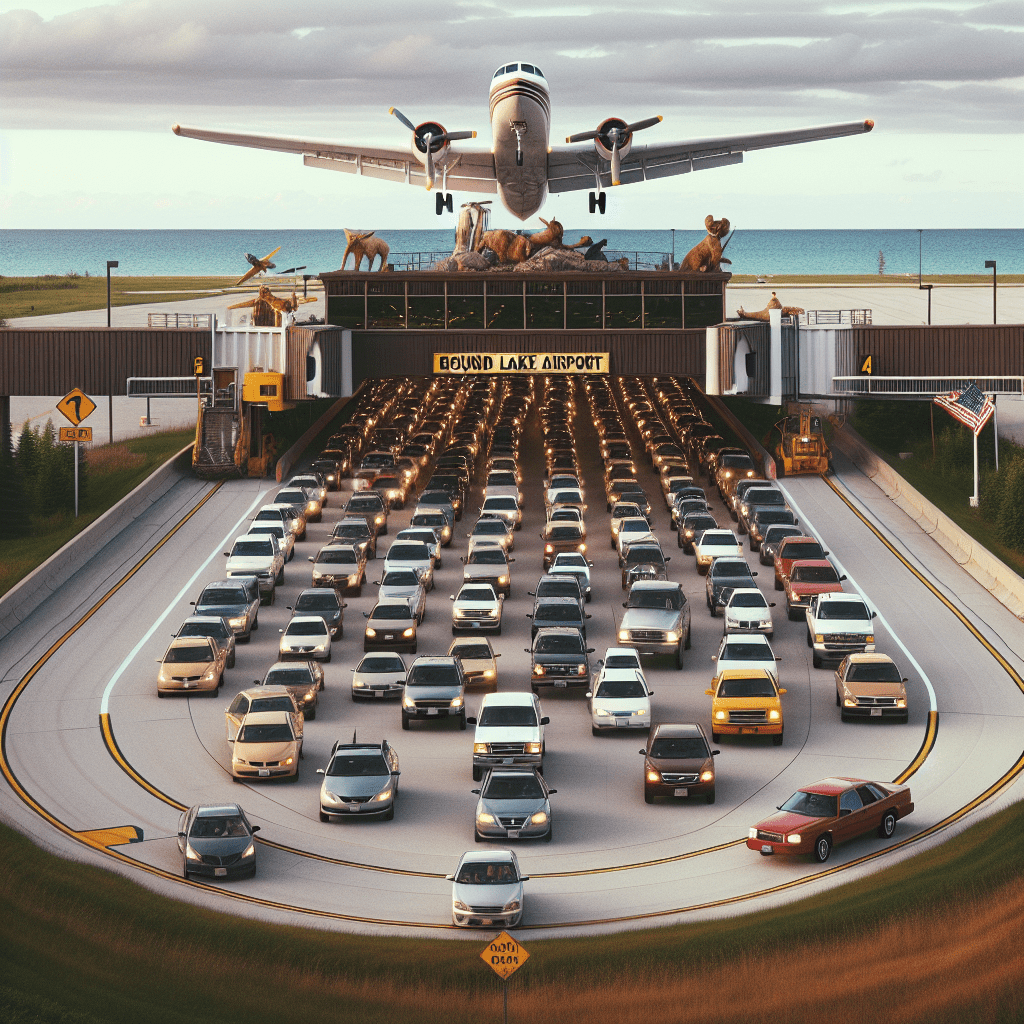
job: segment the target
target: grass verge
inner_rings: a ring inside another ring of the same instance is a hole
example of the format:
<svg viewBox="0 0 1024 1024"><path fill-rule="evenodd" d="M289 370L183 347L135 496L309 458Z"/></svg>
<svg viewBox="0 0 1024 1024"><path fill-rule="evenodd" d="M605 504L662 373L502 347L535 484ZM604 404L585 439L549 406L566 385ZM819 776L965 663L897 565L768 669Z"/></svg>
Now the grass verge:
<svg viewBox="0 0 1024 1024"><path fill-rule="evenodd" d="M822 1020L900 1024L1020 1021L1024 1006L1024 957L1019 948L1019 922L1024 902L1019 880L1024 867L1024 806L1018 804L974 826L942 845L869 877L777 909L735 918L587 938L529 941L530 963L512 981L511 1018L543 1024L604 1024L655 1019L674 1022L770 1020L793 1024ZM108 871L55 858L10 829L0 828L0 940L6 980L0 983L0 1021L30 1024L65 1022L246 1022L298 1017L305 1022L476 1022L498 1013L499 986L477 957L491 931L478 942L366 937L249 921L171 901ZM750 870L764 873L766 885L778 867L751 854ZM858 851L870 849L875 839L856 840Z"/></svg>
<svg viewBox="0 0 1024 1024"><path fill-rule="evenodd" d="M96 446L89 451L89 476L87 490L77 519L69 515L62 515L35 522L34 534L24 539L0 541L0 596L6 592L136 487L169 458L194 440L194 430L186 429L152 434L112 445Z"/></svg>

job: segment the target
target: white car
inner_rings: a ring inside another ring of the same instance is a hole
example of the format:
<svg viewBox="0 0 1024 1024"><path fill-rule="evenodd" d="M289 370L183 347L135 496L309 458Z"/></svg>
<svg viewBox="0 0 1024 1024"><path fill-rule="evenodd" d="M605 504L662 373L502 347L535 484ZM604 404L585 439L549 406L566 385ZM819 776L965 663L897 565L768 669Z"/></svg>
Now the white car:
<svg viewBox="0 0 1024 1024"><path fill-rule="evenodd" d="M587 602L591 601L591 573L592 563L588 561L584 555L574 552L563 552L556 555L547 571L548 575L563 574L574 575L578 577Z"/></svg>
<svg viewBox="0 0 1024 1024"><path fill-rule="evenodd" d="M714 666L713 674L715 681L723 671L737 669L764 670L770 673L777 682L779 678L778 664L781 659L776 657L767 638L761 634L726 634L721 642L718 653L711 658Z"/></svg>
<svg viewBox="0 0 1024 1024"><path fill-rule="evenodd" d="M385 573L380 583L379 600L394 599L404 599L408 604L418 625L422 622L425 616L426 602L426 592L416 572L411 569L396 569Z"/></svg>
<svg viewBox="0 0 1024 1024"><path fill-rule="evenodd" d="M600 668L593 675L591 690L596 690L606 671L611 670L627 670L632 669L643 673L640 654L636 649L624 647L609 647L606 651L604 657L596 663Z"/></svg>
<svg viewBox="0 0 1024 1024"><path fill-rule="evenodd" d="M310 659L330 662L332 644L330 630L322 616L304 615L294 615L286 627L280 630L279 655L280 660L291 658Z"/></svg>
<svg viewBox="0 0 1024 1024"><path fill-rule="evenodd" d="M290 488L296 487L300 487L304 490L315 493L318 498L322 506L327 505L328 495L328 488L322 484L317 476L313 474L305 474L292 477L288 482L286 486Z"/></svg>
<svg viewBox="0 0 1024 1024"><path fill-rule="evenodd" d="M584 513L587 509L582 490L578 488L551 488L545 494L545 502L546 506L568 505L580 508Z"/></svg>
<svg viewBox="0 0 1024 1024"><path fill-rule="evenodd" d="M384 574L397 569L409 569L415 572L427 591L433 589L433 561L429 547L420 541L395 540L389 548L385 559Z"/></svg>
<svg viewBox="0 0 1024 1024"><path fill-rule="evenodd" d="M353 701L365 698L378 699L390 696L400 696L404 690L407 673L406 665L398 652L392 651L375 651L366 653L354 670L351 687L351 695Z"/></svg>
<svg viewBox="0 0 1024 1024"><path fill-rule="evenodd" d="M740 588L733 590L724 609L724 633L762 633L769 639L773 638L774 632L771 608L775 606L773 601L769 603L758 588Z"/></svg>
<svg viewBox="0 0 1024 1024"><path fill-rule="evenodd" d="M473 753L473 780L479 782L487 768L526 765L536 767L543 775L544 728L550 720L542 715L539 699L533 692L486 693L481 703L478 715L467 718L467 722L475 726Z"/></svg>
<svg viewBox="0 0 1024 1024"><path fill-rule="evenodd" d="M513 927L522 923L524 914L524 883L530 877L522 875L514 852L510 850L489 850L485 851L471 851L463 854L454 873L445 877L452 882L452 918L455 925L460 927L485 926Z"/></svg>
<svg viewBox="0 0 1024 1024"><path fill-rule="evenodd" d="M521 507L522 500L510 495L492 494L489 490L485 495L485 499L481 508L481 513L489 517L500 518L515 529L521 528L523 515Z"/></svg>
<svg viewBox="0 0 1024 1024"><path fill-rule="evenodd" d="M297 539L302 539L305 534L305 521L295 508L289 505L272 503L262 506L254 518L253 522L263 521L278 522L295 535Z"/></svg>
<svg viewBox="0 0 1024 1024"><path fill-rule="evenodd" d="M275 537L269 534L246 534L235 539L230 552L223 552L227 559L225 569L227 577L240 576L255 576L258 580L261 596L265 596L267 605L274 603L276 585L284 582L284 556Z"/></svg>
<svg viewBox="0 0 1024 1024"><path fill-rule="evenodd" d="M286 561L292 561L294 554L295 536L280 524L263 521L250 524L249 535L258 534L268 534L277 538L278 545Z"/></svg>
<svg viewBox="0 0 1024 1024"><path fill-rule="evenodd" d="M707 573L714 559L724 556L744 557L744 553L739 539L733 531L726 529L709 529L704 531L699 542L694 544L694 550L698 571L702 576Z"/></svg>
<svg viewBox="0 0 1024 1024"><path fill-rule="evenodd" d="M431 528L423 527L406 527L399 531L394 540L418 541L426 544L433 560L434 569L442 568L442 546L437 531Z"/></svg>
<svg viewBox="0 0 1024 1024"><path fill-rule="evenodd" d="M501 469L494 469L489 472L484 487L484 495L485 499L498 496L511 497L521 504L523 497L515 471Z"/></svg>
<svg viewBox="0 0 1024 1024"><path fill-rule="evenodd" d="M475 631L488 631L497 635L501 634L502 613L504 600L503 596L497 594L492 586L488 584L471 583L463 585L458 594L450 597L453 602L452 621L452 634Z"/></svg>
<svg viewBox="0 0 1024 1024"><path fill-rule="evenodd" d="M477 521L469 536L468 554L472 554L475 547L482 544L499 543L508 553L514 549L514 532L503 519L490 517L486 518L482 516Z"/></svg>
<svg viewBox="0 0 1024 1024"><path fill-rule="evenodd" d="M653 692L648 687L643 673L633 669L603 669L595 689L587 693L592 720L592 734L626 728L639 729L649 729L651 725L651 707L650 698Z"/></svg>
<svg viewBox="0 0 1024 1024"><path fill-rule="evenodd" d="M555 473L546 483L545 486L546 493L545 498L546 503L552 500L547 497L547 493L559 490L573 489L578 491L583 495L584 489L580 480L577 476L570 474Z"/></svg>
<svg viewBox="0 0 1024 1024"><path fill-rule="evenodd" d="M813 648L812 660L815 668L820 668L825 660L840 661L850 653L873 653L875 648L874 621L877 614L858 596L840 592L818 594L812 597L805 613L807 625L807 644Z"/></svg>
<svg viewBox="0 0 1024 1024"><path fill-rule="evenodd" d="M640 517L631 517L620 521L618 533L616 539L616 547L621 566L626 548L631 544L643 540L658 541L646 518Z"/></svg>

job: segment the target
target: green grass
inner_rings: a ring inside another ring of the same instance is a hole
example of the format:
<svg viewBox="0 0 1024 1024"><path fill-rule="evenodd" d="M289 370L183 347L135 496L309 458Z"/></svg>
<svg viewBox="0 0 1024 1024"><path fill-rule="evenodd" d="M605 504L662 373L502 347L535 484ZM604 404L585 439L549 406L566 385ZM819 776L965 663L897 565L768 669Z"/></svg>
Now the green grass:
<svg viewBox="0 0 1024 1024"><path fill-rule="evenodd" d="M70 515L56 516L42 522L36 521L33 535L24 539L0 541L0 594L4 594L18 582L137 486L170 457L194 440L194 430L188 429L155 433L109 446L95 446L89 456L99 464L90 470L86 496L80 505L78 520Z"/></svg>

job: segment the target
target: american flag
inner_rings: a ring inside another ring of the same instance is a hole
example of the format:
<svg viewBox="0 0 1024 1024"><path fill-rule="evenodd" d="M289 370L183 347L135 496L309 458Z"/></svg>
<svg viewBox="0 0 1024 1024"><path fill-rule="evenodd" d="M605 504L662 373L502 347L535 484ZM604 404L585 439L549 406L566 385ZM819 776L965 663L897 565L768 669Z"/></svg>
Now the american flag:
<svg viewBox="0 0 1024 1024"><path fill-rule="evenodd" d="M981 391L973 382L967 386L964 390L936 396L933 401L971 429L977 437L994 411L994 404L992 398Z"/></svg>

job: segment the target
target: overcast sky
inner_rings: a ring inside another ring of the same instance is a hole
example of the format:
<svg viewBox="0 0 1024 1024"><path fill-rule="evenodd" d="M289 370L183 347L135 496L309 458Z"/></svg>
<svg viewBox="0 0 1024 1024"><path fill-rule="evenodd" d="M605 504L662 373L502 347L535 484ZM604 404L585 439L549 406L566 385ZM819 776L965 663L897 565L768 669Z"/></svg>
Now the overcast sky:
<svg viewBox="0 0 1024 1024"><path fill-rule="evenodd" d="M451 130L474 129L488 139L487 91L493 68L509 60L529 60L543 68L552 92L552 141L595 126L606 116L665 118L643 138L650 142L872 118L878 127L870 135L749 154L742 165L611 190L605 227L698 228L709 211L750 228L821 227L1023 227L1024 4L1017 0L933 3L723 0L714 6L692 0L579 3L364 3L299 0L131 0L87 7L81 0L0 0L0 225L7 227L338 227L357 224L396 228L449 226L422 190L303 167L300 157L205 144L172 136L171 123L406 146L409 136L386 111L394 103L414 120L437 119ZM551 197L541 214L577 226L588 224L586 191ZM518 223L499 210L494 223Z"/></svg>

